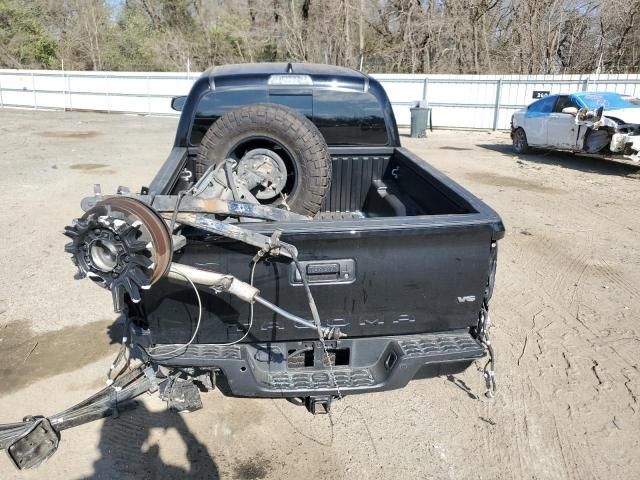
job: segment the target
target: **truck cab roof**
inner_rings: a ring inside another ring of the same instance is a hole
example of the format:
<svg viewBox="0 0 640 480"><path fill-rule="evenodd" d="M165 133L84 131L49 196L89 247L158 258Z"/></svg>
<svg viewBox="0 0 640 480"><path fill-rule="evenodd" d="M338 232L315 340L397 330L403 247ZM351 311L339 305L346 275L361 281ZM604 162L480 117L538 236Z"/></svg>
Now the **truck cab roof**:
<svg viewBox="0 0 640 480"><path fill-rule="evenodd" d="M321 75L332 75L336 77L343 77L363 79L369 78L361 72L345 67L321 64L305 63L256 63L234 64L209 67L203 74L211 78L227 76L252 75L263 75L267 76L277 74Z"/></svg>
<svg viewBox="0 0 640 480"><path fill-rule="evenodd" d="M319 128L329 146L357 147L372 146L399 146L400 142L396 123L390 101L379 82L365 74L352 69L338 66L304 63L249 63L210 67L198 78L185 101L179 126L176 135L175 146L197 148L207 129L225 112L247 104L264 103L282 104L301 112Z"/></svg>
<svg viewBox="0 0 640 480"><path fill-rule="evenodd" d="M282 87L287 88L296 87L329 88L366 92L370 89L371 79L367 75L349 68L328 65L305 63L249 63L218 66L213 67L205 71L202 76L206 78L210 86L214 90L229 88L238 88L263 85L272 88Z"/></svg>

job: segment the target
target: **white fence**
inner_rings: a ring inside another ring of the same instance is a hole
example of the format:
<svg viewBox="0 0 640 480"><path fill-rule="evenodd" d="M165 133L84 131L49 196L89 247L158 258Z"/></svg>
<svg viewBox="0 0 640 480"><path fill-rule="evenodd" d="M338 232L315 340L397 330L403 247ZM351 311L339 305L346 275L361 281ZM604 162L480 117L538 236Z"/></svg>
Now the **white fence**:
<svg viewBox="0 0 640 480"><path fill-rule="evenodd" d="M534 92L560 93L581 90L602 90L640 96L640 75L480 75L435 75L373 74L382 84L390 97L399 126L405 126L410 124L410 108L417 100L425 100L431 109L434 128L465 128L508 129L512 112L532 102ZM170 107L171 98L188 92L198 73L184 73L72 72L33 70L0 70L0 107L16 107L40 109L63 109L137 113L159 115L176 115Z"/></svg>
<svg viewBox="0 0 640 480"><path fill-rule="evenodd" d="M588 90L611 91L640 97L640 74L620 75L478 75L413 75L379 74L373 76L381 82L392 102L398 125L408 125L410 121L409 108L414 104L416 99L424 99L432 110L433 127L466 128L509 129L511 115L517 110L531 103L534 99L534 92L563 93Z"/></svg>

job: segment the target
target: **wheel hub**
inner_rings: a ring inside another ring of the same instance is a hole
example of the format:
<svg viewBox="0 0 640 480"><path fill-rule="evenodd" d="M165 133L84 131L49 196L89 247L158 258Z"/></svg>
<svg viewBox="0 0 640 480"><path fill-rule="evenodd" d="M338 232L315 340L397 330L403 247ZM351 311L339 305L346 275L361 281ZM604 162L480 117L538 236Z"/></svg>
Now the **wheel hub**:
<svg viewBox="0 0 640 480"><path fill-rule="evenodd" d="M117 267L118 263L119 250L114 242L109 240L96 239L89 247L89 257L96 268L103 272L109 272L113 270Z"/></svg>
<svg viewBox="0 0 640 480"><path fill-rule="evenodd" d="M141 301L140 290L148 288L166 272L171 260L171 238L165 223L152 209L141 202L128 197L120 197L102 201L66 227L64 233L73 240L65 246L65 251L72 254L71 260L78 268L76 279L88 277L101 286L112 291L114 309L117 313L123 309L124 292L134 302Z"/></svg>
<svg viewBox="0 0 640 480"><path fill-rule="evenodd" d="M286 185L287 177L287 170L284 162L280 156L272 150L260 148L251 150L244 155L238 164L237 171L238 177L242 179L247 185L257 185L258 191L254 194L257 199L264 200L272 199L280 195Z"/></svg>

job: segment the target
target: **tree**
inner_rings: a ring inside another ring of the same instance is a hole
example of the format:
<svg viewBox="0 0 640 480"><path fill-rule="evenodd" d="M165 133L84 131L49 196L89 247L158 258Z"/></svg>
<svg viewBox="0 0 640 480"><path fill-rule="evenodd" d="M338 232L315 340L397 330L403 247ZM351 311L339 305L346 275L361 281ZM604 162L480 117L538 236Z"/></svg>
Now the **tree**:
<svg viewBox="0 0 640 480"><path fill-rule="evenodd" d="M32 66L52 69L62 60L67 68L127 70L199 70L225 63L270 61L330 63L367 71L423 73L532 73L640 72L640 0L419 0L122 0L121 4L108 0L0 0L0 64L11 67Z"/></svg>
<svg viewBox="0 0 640 480"><path fill-rule="evenodd" d="M7 0L0 0L0 63L10 68L22 68L26 67L39 68L56 68L58 64L57 53L58 45L46 29L42 17L37 10L38 5Z"/></svg>

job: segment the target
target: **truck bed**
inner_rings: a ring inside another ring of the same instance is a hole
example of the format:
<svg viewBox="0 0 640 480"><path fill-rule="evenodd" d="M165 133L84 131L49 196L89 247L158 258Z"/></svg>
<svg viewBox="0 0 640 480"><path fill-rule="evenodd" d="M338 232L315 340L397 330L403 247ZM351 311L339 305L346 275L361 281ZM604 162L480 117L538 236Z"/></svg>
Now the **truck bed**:
<svg viewBox="0 0 640 480"><path fill-rule="evenodd" d="M445 177L433 169L424 170L425 161L414 157L407 149L397 148L384 153L379 150L374 154L333 151L332 157L333 180L329 193L325 199L322 218L326 218L328 213L355 212L368 218L385 217L398 217L445 214L461 214L473 212L473 207L463 198L459 198L450 187L453 183L447 179L449 185L443 184Z"/></svg>
<svg viewBox="0 0 640 480"><path fill-rule="evenodd" d="M243 224L245 228L269 235L276 229L283 230L282 239L297 247L323 321L339 328L351 338L469 330L476 325L495 256L495 240L502 237L504 230L499 216L481 201L456 183L404 148L372 149L332 148L333 182L320 214L313 221ZM143 324L149 328L152 344L177 344L189 340L197 319L197 302L189 286L164 278L143 296ZM225 238L206 235L196 230L187 230L188 246L174 256L176 262L228 272L247 282L250 277L250 260L256 252L251 248ZM195 343L204 344L231 342L244 335L249 316L249 306L230 295L201 292L206 311ZM271 260L257 264L254 283L264 297L296 315L310 319L309 307L300 280L291 262ZM317 338L316 331L293 324L256 305L253 329L244 342L304 342Z"/></svg>

